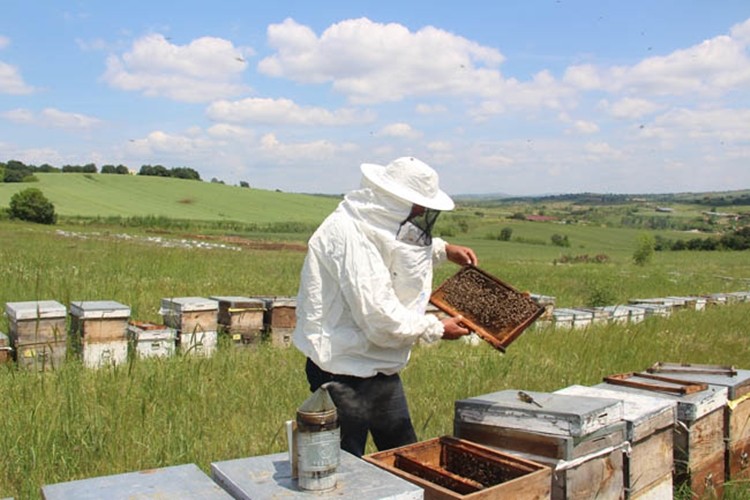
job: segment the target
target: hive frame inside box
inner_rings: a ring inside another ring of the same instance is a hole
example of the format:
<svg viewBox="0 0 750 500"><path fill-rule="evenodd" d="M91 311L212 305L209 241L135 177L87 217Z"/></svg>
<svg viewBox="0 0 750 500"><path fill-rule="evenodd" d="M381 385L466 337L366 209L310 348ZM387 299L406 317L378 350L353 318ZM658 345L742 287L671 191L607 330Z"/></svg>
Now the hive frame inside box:
<svg viewBox="0 0 750 500"><path fill-rule="evenodd" d="M677 379L727 387L728 391L728 400L724 410L724 436L726 443L725 480L746 480L750 478L750 428L747 424L750 420L750 370L738 370L731 366L666 363L660 363L655 364L647 370L651 373L660 373Z"/></svg>
<svg viewBox="0 0 750 500"><path fill-rule="evenodd" d="M516 399L516 390L508 390L457 401L455 407L454 436L550 466L552 470L552 499L558 500L567 499L622 498L624 490L623 450L627 448L626 427L622 419L622 401L608 398L585 398L551 393L527 392L540 406Z"/></svg>
<svg viewBox="0 0 750 500"><path fill-rule="evenodd" d="M431 303L446 313L452 316L463 316L462 322L470 329L495 348L503 352L520 334L538 318L545 313L545 309L528 294L522 293L510 285L473 265L466 265L440 285L432 294L430 298ZM497 289L513 296L517 300L522 300L535 307L533 312L514 324L505 325L495 332L489 330L487 325L482 325L471 311L462 311L446 297L446 291L449 287L461 282L471 273L476 273L485 283L493 285Z"/></svg>
<svg viewBox="0 0 750 500"><path fill-rule="evenodd" d="M676 422L676 402L661 398L577 385L573 385L557 391L556 394L562 394L619 399L623 400L623 417L626 423L627 439L630 444L630 452L623 455L626 496L631 499L656 498L665 493L671 498L673 486L672 476L673 464L673 428Z"/></svg>
<svg viewBox="0 0 750 500"><path fill-rule="evenodd" d="M645 395L677 401L677 424L673 429L674 484L678 487L687 485L696 497L701 498L705 495L722 495L725 475L724 409L727 402L727 387L708 385L706 389L688 394L682 394L661 390L652 390L620 384L604 383L593 387ZM659 386L667 386L669 382L659 382ZM643 383L652 379L642 379ZM637 378L639 374L632 374Z"/></svg>
<svg viewBox="0 0 750 500"><path fill-rule="evenodd" d="M533 461L451 436L445 436L363 456L365 460L424 489L425 500L446 499L470 499L515 498L543 499L550 498L551 472L549 468Z"/></svg>

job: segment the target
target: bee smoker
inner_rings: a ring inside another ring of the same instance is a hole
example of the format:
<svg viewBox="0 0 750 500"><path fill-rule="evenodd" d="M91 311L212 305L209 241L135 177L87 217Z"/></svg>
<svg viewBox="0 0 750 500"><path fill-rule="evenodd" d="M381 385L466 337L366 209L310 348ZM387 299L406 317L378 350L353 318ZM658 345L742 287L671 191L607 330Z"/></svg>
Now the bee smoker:
<svg viewBox="0 0 750 500"><path fill-rule="evenodd" d="M287 422L290 461L292 466L292 476L297 478L299 489L312 491L323 491L335 488L337 480L336 472L340 458L340 432L337 415L337 411L325 384L319 388L298 408L295 421Z"/></svg>

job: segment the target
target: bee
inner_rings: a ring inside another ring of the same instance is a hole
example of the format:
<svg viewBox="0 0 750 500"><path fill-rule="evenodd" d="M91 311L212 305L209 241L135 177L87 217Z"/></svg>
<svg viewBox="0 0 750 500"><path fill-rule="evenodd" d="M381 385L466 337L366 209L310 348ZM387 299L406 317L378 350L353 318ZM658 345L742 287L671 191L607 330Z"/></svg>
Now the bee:
<svg viewBox="0 0 750 500"><path fill-rule="evenodd" d="M518 391L517 396L519 400L526 403L533 404L541 408L543 406L538 402L530 395L522 391Z"/></svg>

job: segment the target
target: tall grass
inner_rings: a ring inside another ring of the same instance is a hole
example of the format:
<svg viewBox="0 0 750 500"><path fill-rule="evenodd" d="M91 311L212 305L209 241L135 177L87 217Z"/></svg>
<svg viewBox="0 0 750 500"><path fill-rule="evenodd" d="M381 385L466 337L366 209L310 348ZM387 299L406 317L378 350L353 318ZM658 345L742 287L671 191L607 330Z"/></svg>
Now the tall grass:
<svg viewBox="0 0 750 500"><path fill-rule="evenodd" d="M74 360L46 374L17 371L14 366L0 367L0 390L6 399L0 425L0 495L36 499L43 484L191 462L208 471L211 462L285 450L282 426L307 395L302 356L295 350L278 348L236 349L223 341L212 358L179 357L159 360L140 360L108 370L87 370ZM458 341L417 347L403 375L418 436L424 439L452 433L453 405L456 400L508 388L553 391L571 384L596 384L604 375L644 369L657 361L727 364L750 368L748 325L750 303L710 308L703 312L680 311L668 319L650 318L642 324L593 326L585 330L529 329L503 355L484 344L473 348ZM167 248L139 239L114 238L103 229L71 228L81 233L74 237L48 227L0 221L0 302L55 299L67 306L77 300L116 300L131 307L133 319L159 321L159 302L164 297L225 295L284 296L295 295L304 253L298 250ZM481 267L522 290L556 296L559 305L583 305L595 294L610 293L611 300L622 303L630 298L747 290L750 265L745 253L728 252L659 254L644 268L627 261L628 250L613 251L613 259L607 264L552 265L559 248L491 241L467 233L454 240L478 249ZM437 284L457 269L449 264L436 272ZM595 243L581 250L594 254ZM7 320L1 321L0 330L7 332ZM184 237L168 231L164 237Z"/></svg>

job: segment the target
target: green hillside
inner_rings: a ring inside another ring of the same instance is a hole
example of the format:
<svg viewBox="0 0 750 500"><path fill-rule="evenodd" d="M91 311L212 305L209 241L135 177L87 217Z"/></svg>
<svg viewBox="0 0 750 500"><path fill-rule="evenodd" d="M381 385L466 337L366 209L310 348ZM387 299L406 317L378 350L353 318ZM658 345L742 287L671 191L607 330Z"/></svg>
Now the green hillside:
<svg viewBox="0 0 750 500"><path fill-rule="evenodd" d="M39 183L0 183L0 207L7 207L13 194L26 188L33 187L40 189L55 206L56 213L62 216L107 217L159 216L176 219L187 219L199 221L213 221L220 220L262 224L285 222L319 223L339 202L336 198L260 190L191 180L146 176L96 174L60 173L38 174Z"/></svg>

